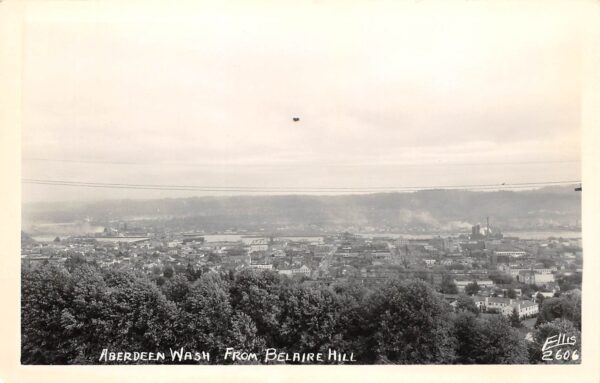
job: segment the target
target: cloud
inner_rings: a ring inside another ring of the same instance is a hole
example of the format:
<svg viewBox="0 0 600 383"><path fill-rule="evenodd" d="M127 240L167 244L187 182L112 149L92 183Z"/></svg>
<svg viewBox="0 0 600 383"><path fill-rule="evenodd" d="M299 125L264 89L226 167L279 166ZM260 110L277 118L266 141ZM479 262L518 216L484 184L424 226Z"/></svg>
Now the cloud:
<svg viewBox="0 0 600 383"><path fill-rule="evenodd" d="M270 178L247 166L288 166L296 171L312 165L311 172L323 173L314 166L428 164L466 162L536 161L577 160L579 156L580 39L576 12L566 9L536 8L535 18L518 7L459 6L446 8L360 3L355 7L313 6L226 9L213 7L191 16L171 10L164 16L127 14L119 21L99 16L87 22L63 22L36 13L27 26L25 55L23 157L154 163L154 175L139 168L107 167L94 173L104 182L119 177L123 171L131 178L177 179L177 171L165 169L167 163L230 165L237 167L231 182ZM23 172L80 176L81 170L25 164ZM327 173L331 187L360 181L341 171ZM292 182L283 170L278 175L282 183ZM300 123L292 123L291 116L301 116ZM385 167L375 181L384 179Z"/></svg>

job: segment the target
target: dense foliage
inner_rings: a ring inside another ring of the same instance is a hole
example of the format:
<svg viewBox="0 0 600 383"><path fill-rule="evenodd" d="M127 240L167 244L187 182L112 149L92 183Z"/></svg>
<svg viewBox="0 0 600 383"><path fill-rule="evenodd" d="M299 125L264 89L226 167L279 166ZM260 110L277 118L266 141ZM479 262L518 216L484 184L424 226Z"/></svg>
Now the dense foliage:
<svg viewBox="0 0 600 383"><path fill-rule="evenodd" d="M491 364L539 362L539 356L528 347L522 333L503 316L481 317L470 297L460 296L456 311L423 280L392 280L378 287L368 288L351 282L326 286L292 280L271 272L200 273L191 269L162 276L98 268L90 264L75 262L67 267L49 264L34 268L24 267L22 273L22 364L98 364L102 349L158 352L182 348L210 352L210 363L233 363L223 358L226 347L262 354L268 346L284 352L326 352L330 349L352 352L357 363L432 364L475 363ZM548 299L543 311L543 321L533 338L540 343L544 335L555 330L557 316L567 316L560 325L576 332L580 323L572 324L566 319L578 318L571 311L576 295L566 295L559 305Z"/></svg>

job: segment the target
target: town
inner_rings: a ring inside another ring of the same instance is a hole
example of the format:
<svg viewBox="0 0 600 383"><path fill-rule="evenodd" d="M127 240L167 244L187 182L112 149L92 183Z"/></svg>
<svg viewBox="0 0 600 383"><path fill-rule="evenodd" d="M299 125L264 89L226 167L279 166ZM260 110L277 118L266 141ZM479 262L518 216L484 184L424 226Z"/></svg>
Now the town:
<svg viewBox="0 0 600 383"><path fill-rule="evenodd" d="M243 269L268 270L308 284L330 285L335 282L352 281L367 286L379 285L392 278L399 277L419 278L428 282L455 308L460 294L471 296L480 312L511 315L515 309L521 319L533 318L538 314L540 300L558 295L560 290L581 289L582 255L581 239L553 237L542 239L524 239L504 235L498 230L490 228L489 219L486 225L473 225L471 232L450 236L402 236L383 234L377 235L344 233L303 236L188 233L148 231L121 221L93 235L59 237L38 241L24 233L22 237L22 263L33 267L47 263L92 262L101 267L142 271L154 278L159 285L177 272L235 272Z"/></svg>

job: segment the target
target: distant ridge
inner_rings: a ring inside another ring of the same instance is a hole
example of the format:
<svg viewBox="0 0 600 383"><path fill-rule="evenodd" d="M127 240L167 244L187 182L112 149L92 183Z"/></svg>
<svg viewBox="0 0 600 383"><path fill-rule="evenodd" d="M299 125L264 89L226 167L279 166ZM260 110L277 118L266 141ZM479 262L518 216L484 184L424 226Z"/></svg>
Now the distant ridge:
<svg viewBox="0 0 600 383"><path fill-rule="evenodd" d="M505 230L563 228L574 225L581 218L581 193L574 192L571 186L553 186L534 190L512 191L427 190L410 193L384 193L326 196L304 195L205 197L157 199L151 200L113 200L85 203L50 203L23 205L23 221L29 224L71 222L89 219L97 223L119 220L157 221L166 222L180 228L206 230L216 230L232 228L254 229L261 228L273 230L279 227L291 227L308 229L379 228L403 230L420 230L426 228L441 230L454 230L458 228L466 228L490 216L493 224Z"/></svg>

